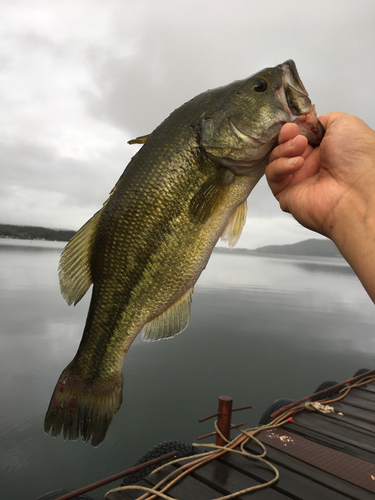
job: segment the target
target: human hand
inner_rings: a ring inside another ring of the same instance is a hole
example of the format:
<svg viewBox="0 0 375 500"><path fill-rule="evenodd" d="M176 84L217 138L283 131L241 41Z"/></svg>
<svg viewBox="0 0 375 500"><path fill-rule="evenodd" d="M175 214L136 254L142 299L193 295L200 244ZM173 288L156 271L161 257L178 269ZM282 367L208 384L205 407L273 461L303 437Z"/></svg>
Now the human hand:
<svg viewBox="0 0 375 500"><path fill-rule="evenodd" d="M371 207L375 210L373 198L375 191L375 132L357 117L336 112L318 117L327 131L320 145L314 149L308 143L306 138L300 135L298 126L294 124L284 124L279 136L279 145L272 151L266 171L266 175L270 188L280 204L281 209L290 213L304 226L333 239L336 232L341 230L346 221L347 210L357 211L360 218L365 216Z"/></svg>

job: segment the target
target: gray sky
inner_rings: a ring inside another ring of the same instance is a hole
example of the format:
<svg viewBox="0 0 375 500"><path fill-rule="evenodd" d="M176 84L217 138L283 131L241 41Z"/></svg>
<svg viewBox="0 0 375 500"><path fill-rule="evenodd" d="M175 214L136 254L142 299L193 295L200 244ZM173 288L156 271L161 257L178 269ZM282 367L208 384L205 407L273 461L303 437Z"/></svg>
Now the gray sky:
<svg viewBox="0 0 375 500"><path fill-rule="evenodd" d="M334 110L355 114L375 129L375 0L265 0L261 2L253 0L105 0L2 0L0 4L0 222L25 225L38 225L56 228L78 229L100 207L138 147L126 145L129 139L149 133L178 106L199 93L247 77L266 66L273 66L291 58L295 60L301 78L320 114ZM295 242L316 235L304 229L288 215L281 212L266 183L263 179L249 198L248 220L238 246L252 248L267 244Z"/></svg>

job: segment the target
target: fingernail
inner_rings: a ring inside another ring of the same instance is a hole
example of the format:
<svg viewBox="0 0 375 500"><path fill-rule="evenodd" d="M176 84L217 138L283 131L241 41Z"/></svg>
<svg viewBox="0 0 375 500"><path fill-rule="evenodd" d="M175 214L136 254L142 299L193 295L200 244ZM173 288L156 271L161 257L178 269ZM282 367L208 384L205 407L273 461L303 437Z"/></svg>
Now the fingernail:
<svg viewBox="0 0 375 500"><path fill-rule="evenodd" d="M287 163L286 161L287 165L293 165L297 162L298 158L299 157L295 157L291 158L288 158Z"/></svg>

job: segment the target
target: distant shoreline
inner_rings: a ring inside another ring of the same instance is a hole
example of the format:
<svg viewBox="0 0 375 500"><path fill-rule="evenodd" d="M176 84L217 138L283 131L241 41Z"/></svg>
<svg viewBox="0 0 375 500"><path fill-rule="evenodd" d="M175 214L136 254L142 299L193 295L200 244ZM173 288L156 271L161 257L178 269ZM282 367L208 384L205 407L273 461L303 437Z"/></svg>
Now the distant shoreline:
<svg viewBox="0 0 375 500"><path fill-rule="evenodd" d="M0 224L0 238L9 239L39 240L50 241L57 241L68 242L74 235L76 231L68 230L59 230L35 226L23 226L4 224Z"/></svg>
<svg viewBox="0 0 375 500"><path fill-rule="evenodd" d="M248 255L296 255L320 257L341 257L340 252L331 240L317 239L310 239L292 244L276 245L270 245L257 248L252 250L244 248L234 248L216 247L214 251L220 253L226 253ZM9 239L39 240L46 241L56 241L67 242L73 237L76 232L71 230L59 230L35 226L23 226L4 224L0 224L0 238Z"/></svg>
<svg viewBox="0 0 375 500"><path fill-rule="evenodd" d="M293 244L275 245L270 245L256 248L252 250L244 248L234 248L216 247L214 252L225 253L232 253L244 255L280 255L321 257L338 258L342 258L342 256L333 242L328 239L308 239Z"/></svg>

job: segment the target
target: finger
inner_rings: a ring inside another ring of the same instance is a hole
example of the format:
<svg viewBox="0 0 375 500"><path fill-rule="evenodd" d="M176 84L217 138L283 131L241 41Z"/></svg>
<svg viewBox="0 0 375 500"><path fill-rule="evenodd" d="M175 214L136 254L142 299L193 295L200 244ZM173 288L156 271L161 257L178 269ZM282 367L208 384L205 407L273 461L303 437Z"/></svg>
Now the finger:
<svg viewBox="0 0 375 500"><path fill-rule="evenodd" d="M281 144L286 142L295 137L301 133L299 128L297 124L293 123L287 123L282 126L278 138L278 144Z"/></svg>
<svg viewBox="0 0 375 500"><path fill-rule="evenodd" d="M300 156L289 158L285 157L279 158L270 163L266 168L266 176L269 183L279 183L294 174L301 169L304 164L304 158Z"/></svg>
<svg viewBox="0 0 375 500"><path fill-rule="evenodd" d="M319 116L318 119L322 124L324 127L325 129L326 127L328 122L332 113L333 112L330 112Z"/></svg>
<svg viewBox="0 0 375 500"><path fill-rule="evenodd" d="M301 135L298 135L286 142L279 145L272 151L268 161L271 162L279 158L285 157L289 158L299 156L304 156L308 146L308 142L307 138Z"/></svg>
<svg viewBox="0 0 375 500"><path fill-rule="evenodd" d="M318 118L325 130L335 121L342 116L346 114L341 112L335 111L334 111L319 116Z"/></svg>
<svg viewBox="0 0 375 500"><path fill-rule="evenodd" d="M301 155L302 157L306 159L311 153L312 152L314 148L309 144L308 143L305 149Z"/></svg>

